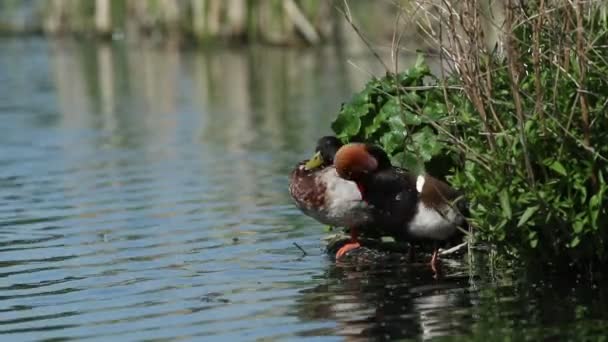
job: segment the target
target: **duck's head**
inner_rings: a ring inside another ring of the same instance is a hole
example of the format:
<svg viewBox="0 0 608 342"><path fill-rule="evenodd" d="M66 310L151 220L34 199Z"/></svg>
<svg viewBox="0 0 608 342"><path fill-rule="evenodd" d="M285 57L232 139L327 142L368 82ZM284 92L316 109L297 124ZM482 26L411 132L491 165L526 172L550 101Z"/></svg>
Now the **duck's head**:
<svg viewBox="0 0 608 342"><path fill-rule="evenodd" d="M312 170L321 167L331 166L334 162L334 158L337 152L343 145L341 141L337 138L333 136L324 136L318 140L316 145L315 154L305 163L304 168L307 170Z"/></svg>
<svg viewBox="0 0 608 342"><path fill-rule="evenodd" d="M341 147L336 154L334 158L334 163L337 172L340 177L349 180L357 182L363 181L372 174L392 167L390 160L386 153L380 147L371 144L357 143L351 143Z"/></svg>

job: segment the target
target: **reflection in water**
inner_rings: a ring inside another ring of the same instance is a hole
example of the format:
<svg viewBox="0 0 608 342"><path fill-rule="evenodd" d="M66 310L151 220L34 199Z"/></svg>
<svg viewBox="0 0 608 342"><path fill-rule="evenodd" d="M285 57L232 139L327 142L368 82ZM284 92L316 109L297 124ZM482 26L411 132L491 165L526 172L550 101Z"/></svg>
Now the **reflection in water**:
<svg viewBox="0 0 608 342"><path fill-rule="evenodd" d="M357 266L347 265L330 267L324 276L325 280L322 284L304 292L298 304L300 315L306 319L330 319L338 321L338 327L330 332L351 337L365 337L377 339L419 338L424 339L466 333L473 318L471 312L463 309L471 306L471 295L468 290L469 286L468 276L452 276L436 281L427 267L414 267L399 263L382 264L371 263Z"/></svg>
<svg viewBox="0 0 608 342"><path fill-rule="evenodd" d="M320 276L318 285L302 291L295 305L297 314L303 321L315 320L336 322L336 326L301 332L299 336L338 335L358 341L361 337L376 340L415 339L426 340L446 338L460 340L535 340L551 338L559 340L595 340L599 336L603 336L608 326L607 315L608 299L600 285L590 286L572 278L560 276L535 275L532 279L522 278L516 281L511 275L499 280L491 280L484 276L478 275L473 277L458 264L450 266L452 274L436 281L427 267L411 266L397 263L373 262L365 265L332 265ZM603 317L597 320L589 320L588 317Z"/></svg>
<svg viewBox="0 0 608 342"><path fill-rule="evenodd" d="M447 336L477 339L513 336L530 339L557 336L571 339L600 336L608 315L604 287L593 288L543 277L539 280L503 275L503 281L487 275L484 266L477 266L472 274L457 267L442 280L434 280L428 268L391 264L334 265L319 248L324 228L298 212L287 197L287 175L294 163L309 154L317 137L328 132L333 113L369 76L345 62L350 59L362 69L382 74L375 61L328 48L319 50L241 49L202 51L142 43L91 44L78 41L7 40L0 55L0 272L0 335L5 340L76 339L162 340L215 338L229 340L280 339L317 336L351 339L363 337L433 339ZM305 257L292 245L295 241L309 253ZM409 55L400 65L413 62Z"/></svg>

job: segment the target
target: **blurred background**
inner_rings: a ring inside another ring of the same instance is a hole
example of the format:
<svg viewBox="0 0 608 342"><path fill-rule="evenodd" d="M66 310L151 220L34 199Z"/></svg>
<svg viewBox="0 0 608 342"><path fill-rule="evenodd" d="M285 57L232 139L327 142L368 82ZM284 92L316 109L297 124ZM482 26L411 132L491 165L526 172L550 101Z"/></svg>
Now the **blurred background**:
<svg viewBox="0 0 608 342"><path fill-rule="evenodd" d="M371 45L392 67L390 51L399 5L389 1L348 1L348 8L340 1L157 0L153 1L115 0L81 1L77 0L24 1L8 0L0 3L0 35L4 37L5 71L18 79L27 72L43 77L35 68L44 68L53 76L48 80L56 91L60 115L69 117L70 122L91 120L87 113L100 112L99 124L115 135L114 141L130 140L119 136L126 128L125 120L134 111L123 109L136 107L138 112L145 112L145 121L157 139L170 134L172 118L179 116L187 102L190 110L215 113L204 117L210 134L225 131L225 139L232 145L249 144L259 132L277 138L272 144L282 147L299 140L311 143L310 133L328 132L330 121L341 105L372 76L385 74L385 69L373 56L366 44L344 18L343 12L348 11ZM402 68L413 62L415 51L426 46L416 33L416 23L401 19L399 26L403 33L400 56ZM10 90L16 95L27 93L32 82L22 82Z"/></svg>
<svg viewBox="0 0 608 342"><path fill-rule="evenodd" d="M347 2L314 0L307 1L287 0L156 0L148 1L126 0L53 0L45 1L25 0L6 0L1 5L0 32L7 34L31 34L42 33L55 36L93 36L118 39L135 39L144 37L159 41L169 41L173 44L186 42L202 45L209 42L228 41L235 43L261 43L275 45L314 45L328 43L350 46L358 44L348 23L344 20L342 13L346 12L356 17L357 23L365 34L375 39L390 39L395 25L395 20L398 9L413 3L407 0L373 2L357 0ZM415 32L406 33L406 40ZM415 31L414 24L410 23L411 31Z"/></svg>

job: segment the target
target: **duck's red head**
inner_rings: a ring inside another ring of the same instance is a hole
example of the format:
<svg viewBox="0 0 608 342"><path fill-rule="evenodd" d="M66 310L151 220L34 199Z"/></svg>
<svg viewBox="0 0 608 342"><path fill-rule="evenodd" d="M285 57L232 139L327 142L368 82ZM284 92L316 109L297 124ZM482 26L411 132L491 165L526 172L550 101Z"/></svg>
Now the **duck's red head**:
<svg viewBox="0 0 608 342"><path fill-rule="evenodd" d="M339 176L345 179L357 182L378 169L378 160L369 152L368 145L360 143L352 143L342 146L338 151L334 159L334 165Z"/></svg>

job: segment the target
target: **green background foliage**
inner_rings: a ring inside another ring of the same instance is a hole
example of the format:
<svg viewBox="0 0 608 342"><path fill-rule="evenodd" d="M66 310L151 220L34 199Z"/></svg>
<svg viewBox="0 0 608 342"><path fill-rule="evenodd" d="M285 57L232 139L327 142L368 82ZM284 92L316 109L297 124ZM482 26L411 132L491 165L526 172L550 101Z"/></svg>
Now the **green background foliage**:
<svg viewBox="0 0 608 342"><path fill-rule="evenodd" d="M413 67L398 74L388 74L380 79L373 79L340 110L332 126L337 136L346 141L367 141L379 144L391 155L394 163L415 172L426 171L435 176L447 178L453 186L464 190L470 203L476 239L489 242L506 254L558 265L573 265L596 268L607 260L608 228L608 185L606 168L608 152L608 56L605 52L608 41L606 22L593 15L584 18L585 40L584 51L571 48L577 44L576 28L565 32L559 20L548 21L534 42L532 32L533 21L522 21L512 32L511 57L494 52L488 53L478 73L491 81L490 95L482 105L488 117L484 118L472 101L460 74L453 72L444 79L433 77L421 56ZM529 49L537 43L543 53L535 60ZM515 91L521 102L521 116L514 100ZM559 9L554 19L564 15ZM585 111L589 119L584 121Z"/></svg>

